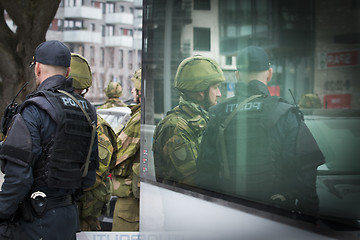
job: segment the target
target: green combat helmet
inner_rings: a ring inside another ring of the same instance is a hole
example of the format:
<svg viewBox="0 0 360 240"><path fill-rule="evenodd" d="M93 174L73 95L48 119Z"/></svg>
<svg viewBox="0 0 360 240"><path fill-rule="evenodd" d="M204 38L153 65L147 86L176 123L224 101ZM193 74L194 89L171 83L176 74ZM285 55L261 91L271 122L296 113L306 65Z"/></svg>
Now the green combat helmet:
<svg viewBox="0 0 360 240"><path fill-rule="evenodd" d="M69 77L73 77L73 87L77 89L86 89L91 87L92 85L92 75L90 67L86 59L82 56L78 54L72 52L71 57L71 65L70 63L71 71Z"/></svg>
<svg viewBox="0 0 360 240"><path fill-rule="evenodd" d="M299 107L304 109L305 108L321 108L322 106L321 101L317 94L309 93L305 94L303 94L300 99L299 103Z"/></svg>
<svg viewBox="0 0 360 240"><path fill-rule="evenodd" d="M131 81L133 81L135 89L139 90L140 92L141 90L141 68L136 71L135 72L131 78Z"/></svg>
<svg viewBox="0 0 360 240"><path fill-rule="evenodd" d="M189 91L198 92L207 90L211 85L225 81L225 78L223 72L219 66L215 61L210 58L198 55L190 57L183 60L178 67L174 82L175 88L181 91Z"/></svg>
<svg viewBox="0 0 360 240"><path fill-rule="evenodd" d="M120 98L118 97L122 96L122 86L117 82L110 82L104 91L105 91L106 96L109 98Z"/></svg>

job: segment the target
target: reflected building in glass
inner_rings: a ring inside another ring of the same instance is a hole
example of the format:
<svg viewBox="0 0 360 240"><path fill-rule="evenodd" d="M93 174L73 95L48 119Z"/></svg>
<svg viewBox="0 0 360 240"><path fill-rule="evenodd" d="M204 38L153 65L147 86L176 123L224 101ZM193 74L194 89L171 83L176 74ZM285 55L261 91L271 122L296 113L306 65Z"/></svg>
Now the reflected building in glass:
<svg viewBox="0 0 360 240"><path fill-rule="evenodd" d="M220 64L226 76L228 83L223 86L223 96L228 97L233 95L234 72L236 68L236 55L244 46L255 45L263 47L270 55L274 75L269 87L271 94L281 96L290 102L294 102L289 91L291 89L297 102L304 93L313 93L318 95L324 108L350 108L359 107L360 97L357 93L359 89L356 79L359 74L358 59L359 36L357 23L359 4L356 0L338 1L327 1L299 0L295 1L275 0L268 1L264 0L188 0L176 1L154 0L144 2L144 17L146 21L144 28L144 64L149 63L146 80L152 84L147 84L148 98L155 95L159 97L153 105L155 122L162 118L163 114L177 104L178 96L172 85L176 69L181 60L191 55L200 54L213 58Z"/></svg>

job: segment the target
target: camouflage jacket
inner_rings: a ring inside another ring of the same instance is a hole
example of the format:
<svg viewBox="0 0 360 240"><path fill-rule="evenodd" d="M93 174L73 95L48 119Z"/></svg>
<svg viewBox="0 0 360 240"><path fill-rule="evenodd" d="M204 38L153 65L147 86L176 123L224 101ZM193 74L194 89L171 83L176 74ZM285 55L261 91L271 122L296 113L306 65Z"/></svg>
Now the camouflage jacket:
<svg viewBox="0 0 360 240"><path fill-rule="evenodd" d="M88 189L84 190L84 195L82 196L78 205L79 206L80 218L85 218L89 216L100 216L102 210L104 205L107 205L110 199L112 190L111 182L109 177L110 169L115 166L117 149L116 140L116 136L110 125L104 120L101 116L97 115L98 150L99 160L99 168L96 172L96 181L94 185Z"/></svg>
<svg viewBox="0 0 360 240"><path fill-rule="evenodd" d="M194 184L195 179L196 165L195 161L198 155L199 145L201 141L203 133L207 125L209 117L207 112L198 105L180 98L179 105L169 112L165 118L158 124L155 130L154 137L153 150L155 165L156 176L159 181L168 180L188 184Z"/></svg>
<svg viewBox="0 0 360 240"><path fill-rule="evenodd" d="M111 171L113 176L113 195L120 197L132 197L139 198L140 188L140 180L139 176L140 168L140 126L141 110L141 106L142 105L138 104L131 107L132 112L132 116L129 120L117 139L118 149L116 164L115 168Z"/></svg>
<svg viewBox="0 0 360 240"><path fill-rule="evenodd" d="M127 105L122 101L118 98L108 98L104 104L96 108L99 109L105 109L115 107L126 107Z"/></svg>

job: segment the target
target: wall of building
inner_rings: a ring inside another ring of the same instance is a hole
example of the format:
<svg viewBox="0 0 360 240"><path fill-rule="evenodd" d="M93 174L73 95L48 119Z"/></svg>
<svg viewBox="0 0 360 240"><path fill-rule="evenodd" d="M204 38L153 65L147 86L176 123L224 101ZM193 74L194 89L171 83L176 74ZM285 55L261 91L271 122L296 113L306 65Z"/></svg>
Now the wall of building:
<svg viewBox="0 0 360 240"><path fill-rule="evenodd" d="M325 102L328 106L342 105L344 107L358 108L360 105L360 83L358 79L360 74L359 61L360 39L358 31L359 25L358 21L360 10L360 4L356 3L359 1L347 0L342 1L330 0L331 1L322 0L320 1L315 1L316 5L316 44L314 74L314 92L319 94L321 100Z"/></svg>

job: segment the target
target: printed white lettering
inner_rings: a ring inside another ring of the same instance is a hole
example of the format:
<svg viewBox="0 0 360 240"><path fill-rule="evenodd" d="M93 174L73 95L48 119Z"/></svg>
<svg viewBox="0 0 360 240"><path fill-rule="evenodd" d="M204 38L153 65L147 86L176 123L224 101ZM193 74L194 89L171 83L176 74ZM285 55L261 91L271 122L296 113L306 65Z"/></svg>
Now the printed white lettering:
<svg viewBox="0 0 360 240"><path fill-rule="evenodd" d="M69 101L72 106L77 106L75 102L71 99L69 97Z"/></svg>
<svg viewBox="0 0 360 240"><path fill-rule="evenodd" d="M253 104L251 103L247 103L244 107L245 110L249 110L252 109Z"/></svg>
<svg viewBox="0 0 360 240"><path fill-rule="evenodd" d="M73 99L65 97L61 97L62 100L64 105L67 106L72 105L70 106L79 107ZM79 102L82 106L85 109L89 109L86 101L82 100L79 100Z"/></svg>
<svg viewBox="0 0 360 240"><path fill-rule="evenodd" d="M226 107L226 112L231 112L236 108L238 104L227 104Z"/></svg>
<svg viewBox="0 0 360 240"><path fill-rule="evenodd" d="M68 99L69 98L62 97L62 100L65 106L67 106L69 104Z"/></svg>
<svg viewBox="0 0 360 240"><path fill-rule="evenodd" d="M261 108L261 102L254 102L253 105L253 107L257 109L258 110L262 109Z"/></svg>

